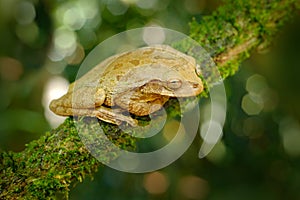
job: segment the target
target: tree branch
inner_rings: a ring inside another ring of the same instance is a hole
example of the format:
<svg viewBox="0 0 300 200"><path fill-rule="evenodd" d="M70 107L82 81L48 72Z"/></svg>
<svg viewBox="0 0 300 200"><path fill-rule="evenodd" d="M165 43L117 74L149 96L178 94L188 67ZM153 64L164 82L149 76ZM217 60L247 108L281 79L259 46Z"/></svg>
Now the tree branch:
<svg viewBox="0 0 300 200"><path fill-rule="evenodd" d="M41 199L54 198L58 195L64 195L67 197L70 185L81 181L86 177L96 172L100 164L94 157L90 155L83 145L77 133L73 120L69 118L57 128L47 133L39 139L28 144L25 150L19 153L7 152L1 152L0 157L1 164L0 168L1 172L0 177L0 199ZM211 15L202 18L200 22L193 20L190 24L190 36L199 43L210 53L217 65L223 78L234 74L242 61L249 57L251 52L255 49L259 51L267 47L283 25L293 16L300 7L297 0L255 0L251 1L245 0L228 0L225 5L219 8ZM136 140L121 132L116 126L102 122L100 124L107 135L118 147L134 149L135 141ZM93 131L93 126L89 124L89 120L84 118L86 126L82 127L87 133ZM109 163L110 158L102 158Z"/></svg>

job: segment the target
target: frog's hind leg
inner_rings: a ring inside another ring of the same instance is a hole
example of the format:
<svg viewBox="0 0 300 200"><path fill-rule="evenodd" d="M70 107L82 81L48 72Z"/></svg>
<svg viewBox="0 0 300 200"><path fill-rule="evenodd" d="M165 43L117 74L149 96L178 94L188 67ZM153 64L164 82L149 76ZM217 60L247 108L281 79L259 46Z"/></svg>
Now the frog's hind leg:
<svg viewBox="0 0 300 200"><path fill-rule="evenodd" d="M96 117L101 120L110 123L118 125L122 124L124 122L130 125L131 126L137 126L138 122L134 119L129 116L124 115L116 109L107 108L102 106L95 108L82 108L62 107L56 107L55 109L55 113L62 116L83 116Z"/></svg>
<svg viewBox="0 0 300 200"><path fill-rule="evenodd" d="M102 106L105 98L105 93L103 89L99 88L92 87L86 86L78 88L74 92L70 92L58 99L52 101L49 107L55 113L62 116L85 116L96 117L101 120L111 123L119 125L124 121L132 126L137 126L137 121L128 116L123 115L118 109L113 109Z"/></svg>
<svg viewBox="0 0 300 200"><path fill-rule="evenodd" d="M106 122L118 125L122 124L124 122L128 124L133 127L138 125L138 124L137 120L134 119L129 116L126 116L121 113L118 109L113 109L101 106L96 108L90 109L86 109L68 108L64 108L64 112L59 115L66 116L83 116L96 117L101 120ZM64 114L67 113L69 114Z"/></svg>
<svg viewBox="0 0 300 200"><path fill-rule="evenodd" d="M138 121L134 119L129 116L124 115L120 112L123 112L119 109L113 109L102 106L101 106L93 110L92 115L96 117L101 120L118 125L119 125L124 122L134 127L138 125Z"/></svg>
<svg viewBox="0 0 300 200"><path fill-rule="evenodd" d="M65 115L72 114L68 112L69 110L64 111L64 108L74 108L81 109L94 108L102 105L105 99L105 91L101 88L86 86L79 87L75 90L71 89L74 88L70 86L69 92L61 97L52 101L49 106L51 110L55 113L59 115Z"/></svg>

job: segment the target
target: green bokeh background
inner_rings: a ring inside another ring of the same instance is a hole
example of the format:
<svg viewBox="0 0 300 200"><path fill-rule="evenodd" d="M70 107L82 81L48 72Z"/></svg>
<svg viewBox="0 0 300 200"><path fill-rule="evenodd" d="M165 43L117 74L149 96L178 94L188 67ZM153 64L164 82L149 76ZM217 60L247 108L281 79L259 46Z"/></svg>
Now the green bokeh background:
<svg viewBox="0 0 300 200"><path fill-rule="evenodd" d="M225 80L228 104L227 117L222 140L206 158L200 160L197 156L201 139L197 136L194 143L182 157L174 163L158 172L150 174L129 174L102 167L92 181L88 179L72 188L70 199L269 199L300 199L300 105L299 75L300 71L300 19L299 15L283 28L271 47L263 52L255 53L241 65L240 70L233 76ZM53 76L62 76L72 83L82 60L98 43L119 32L148 25L158 25L188 34L188 23L194 16L198 21L203 16L209 14L223 3L219 1L198 0L98 0L91 1L75 0L60 1L16 0L0 0L0 149L5 150L20 151L25 148L25 144L37 138L51 127L45 116L42 101L45 85ZM76 39L76 53L70 56L56 57L52 54L55 41L59 41L61 30ZM163 189L158 193L154 186Z"/></svg>

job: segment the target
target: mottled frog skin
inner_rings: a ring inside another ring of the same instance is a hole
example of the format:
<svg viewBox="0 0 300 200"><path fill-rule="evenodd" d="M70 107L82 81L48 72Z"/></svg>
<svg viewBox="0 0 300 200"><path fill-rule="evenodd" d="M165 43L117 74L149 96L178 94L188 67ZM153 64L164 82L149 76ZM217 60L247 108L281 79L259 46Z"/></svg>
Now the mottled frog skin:
<svg viewBox="0 0 300 200"><path fill-rule="evenodd" d="M196 75L196 64L195 59L166 45L154 45L152 46L144 47L131 51L115 55L104 60L79 79L70 85L67 93L59 99L53 100L50 104L50 108L54 113L64 116L91 116L110 123L117 124L124 122L136 127L137 122L127 114L128 112L138 116L144 116L159 110L170 97L184 97L195 96L201 93L203 89L203 85L200 78Z"/></svg>

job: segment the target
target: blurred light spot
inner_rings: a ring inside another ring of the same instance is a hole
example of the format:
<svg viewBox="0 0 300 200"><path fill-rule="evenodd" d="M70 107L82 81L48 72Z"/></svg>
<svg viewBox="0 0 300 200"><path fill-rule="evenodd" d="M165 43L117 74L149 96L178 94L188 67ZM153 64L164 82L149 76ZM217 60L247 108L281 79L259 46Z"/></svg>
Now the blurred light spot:
<svg viewBox="0 0 300 200"><path fill-rule="evenodd" d="M71 4L65 3L63 4L62 4L56 8L57 9L53 12L54 14L55 20L57 24L61 24L65 14L67 11L67 10L71 9L74 5L74 3Z"/></svg>
<svg viewBox="0 0 300 200"><path fill-rule="evenodd" d="M222 162L224 159L226 155L226 147L222 141L220 142L218 142L214 147L211 152L207 155L207 159L211 161L212 162L217 164Z"/></svg>
<svg viewBox="0 0 300 200"><path fill-rule="evenodd" d="M107 3L107 8L112 14L117 16L118 15L122 15L127 11L128 7L128 5L127 5L122 2L118 0L109 0Z"/></svg>
<svg viewBox="0 0 300 200"><path fill-rule="evenodd" d="M67 56L69 56L73 54L76 49L77 44L76 40L76 36L74 32L62 27L57 29L56 28L54 35L54 39L53 46L51 50L48 55L49 58L54 61L59 61L63 59Z"/></svg>
<svg viewBox="0 0 300 200"><path fill-rule="evenodd" d="M68 8L64 14L63 20L64 24L70 28L72 30L78 30L82 28L85 23L85 19L82 12L81 11L78 7L73 7L69 9Z"/></svg>
<svg viewBox="0 0 300 200"><path fill-rule="evenodd" d="M238 117L234 117L232 120L231 125L231 129L235 134L239 136L243 136L243 126L242 119Z"/></svg>
<svg viewBox="0 0 300 200"><path fill-rule="evenodd" d="M139 164L140 164L140 160L139 157L134 154L125 154L121 156L120 156L117 161L119 166L119 169L124 169L124 171L128 171L128 170L132 171L138 168Z"/></svg>
<svg viewBox="0 0 300 200"><path fill-rule="evenodd" d="M248 78L246 84L246 90L250 93L256 94L257 95L261 95L264 90L268 88L268 86L265 78L262 76L258 74L255 74Z"/></svg>
<svg viewBox="0 0 300 200"><path fill-rule="evenodd" d="M243 97L242 102L242 109L249 115L255 115L259 114L262 110L264 106L264 105L263 101L261 97L257 95L254 96L254 95L247 94Z"/></svg>
<svg viewBox="0 0 300 200"><path fill-rule="evenodd" d="M23 25L32 23L36 16L36 14L34 6L31 2L25 1L21 1L21 2L17 4L15 12L15 19L16 19L18 23Z"/></svg>
<svg viewBox="0 0 300 200"><path fill-rule="evenodd" d="M286 151L289 155L294 156L299 156L300 154L300 130L298 129L292 129L288 131L284 134L283 140L283 144Z"/></svg>
<svg viewBox="0 0 300 200"><path fill-rule="evenodd" d="M144 176L144 180L143 184L145 189L146 189L148 193L153 194L161 194L166 192L169 186L169 182L167 178L163 173L159 172L155 172L148 174Z"/></svg>
<svg viewBox="0 0 300 200"><path fill-rule="evenodd" d="M19 80L21 75L23 74L23 67L21 63L17 60L9 57L0 57L0 74L2 79L10 81L14 81Z"/></svg>
<svg viewBox="0 0 300 200"><path fill-rule="evenodd" d="M196 14L201 12L204 8L206 4L206 1L204 0L185 0L185 7L188 12L192 14Z"/></svg>
<svg viewBox="0 0 300 200"><path fill-rule="evenodd" d="M74 53L70 56L66 57L66 61L69 62L67 63L73 65L80 64L83 59L84 59L85 55L85 53L83 47L79 44L78 44L76 49Z"/></svg>
<svg viewBox="0 0 300 200"><path fill-rule="evenodd" d="M81 0L78 2L78 6L81 10L83 14L86 19L91 19L95 17L99 14L98 1L96 0L91 0L87 1L85 0Z"/></svg>
<svg viewBox="0 0 300 200"><path fill-rule="evenodd" d="M276 108L276 107L278 103L278 97L277 93L268 86L266 79L262 76L258 74L255 74L248 78L246 85L246 90L250 93L246 95L243 97L242 107L247 114L252 115L259 114L262 110L267 111L271 111Z"/></svg>
<svg viewBox="0 0 300 200"><path fill-rule="evenodd" d="M154 8L157 2L157 0L138 0L136 4L137 6L143 9L150 9Z"/></svg>
<svg viewBox="0 0 300 200"><path fill-rule="evenodd" d="M60 53L59 49L58 49L54 47L52 47L52 48L48 53L48 55L49 59L50 59L55 62L56 62L60 61L64 59L64 55L60 54Z"/></svg>
<svg viewBox="0 0 300 200"><path fill-rule="evenodd" d="M99 6L99 2L96 0L91 0L87 1L83 0L76 0L78 1L67 2L59 6L54 12L55 20L57 24L61 24L63 20L63 24L71 30L79 30L84 27L85 28L97 28L101 23L101 18Z"/></svg>
<svg viewBox="0 0 300 200"><path fill-rule="evenodd" d="M261 119L260 119L256 117L250 117L246 119L245 119L243 123L243 131L245 135L251 138L256 138L260 137L263 133L264 131L264 127L262 122Z"/></svg>
<svg viewBox="0 0 300 200"><path fill-rule="evenodd" d="M76 37L74 33L75 32L69 31L66 29L60 28L55 31L54 45L58 48L62 50L66 50L66 55L70 55L72 52L73 54L74 46L76 46Z"/></svg>
<svg viewBox="0 0 300 200"><path fill-rule="evenodd" d="M265 90L264 91L262 95L262 97L264 101L264 111L270 111L274 110L277 106L279 101L278 93L274 90L270 88L269 88Z"/></svg>
<svg viewBox="0 0 300 200"><path fill-rule="evenodd" d="M95 17L91 19L87 19L87 20L84 27L87 28L96 29L101 25L102 21L101 15L99 15L95 16Z"/></svg>
<svg viewBox="0 0 300 200"><path fill-rule="evenodd" d="M201 126L200 134L205 143L214 144L218 141L222 134L222 127L220 123L212 120L208 120L210 121L205 121Z"/></svg>
<svg viewBox="0 0 300 200"><path fill-rule="evenodd" d="M165 33L163 29L159 27L147 27L145 28L144 29L143 35L143 39L148 45L157 44L162 44L165 40Z"/></svg>
<svg viewBox="0 0 300 200"><path fill-rule="evenodd" d="M97 37L94 31L90 28L84 28L80 30L79 29L78 34L77 32L80 42L84 48L84 49L88 49L92 48L95 44L97 40Z"/></svg>
<svg viewBox="0 0 300 200"><path fill-rule="evenodd" d="M48 71L52 74L61 74L65 68L67 64L64 60L62 61L55 62L49 59L46 59L45 67L47 70Z"/></svg>
<svg viewBox="0 0 300 200"><path fill-rule="evenodd" d="M16 28L16 34L20 39L23 42L30 45L30 44L34 44L34 43L37 39L39 35L39 29L36 23L31 23L27 25L17 25Z"/></svg>
<svg viewBox="0 0 300 200"><path fill-rule="evenodd" d="M65 117L58 116L53 113L49 108L49 105L52 100L60 97L66 93L68 89L69 82L65 79L61 77L57 76L55 76L50 79L49 79L45 85L43 94L42 103L44 107L44 113L46 118L49 122L52 127L55 128L65 120Z"/></svg>
<svg viewBox="0 0 300 200"><path fill-rule="evenodd" d="M172 140L176 134L178 129L180 125L180 122L176 120L170 120L172 121L168 121L165 125L162 134L163 132L163 136L168 142Z"/></svg>
<svg viewBox="0 0 300 200"><path fill-rule="evenodd" d="M178 185L180 193L186 198L183 199L197 199L197 200L205 198L208 192L208 183L204 180L196 176L186 176L182 178L181 178Z"/></svg>
<svg viewBox="0 0 300 200"><path fill-rule="evenodd" d="M299 156L300 156L300 127L299 123L295 120L294 119L286 118L280 122L279 130L282 137L283 142L283 146L287 154L294 157Z"/></svg>

